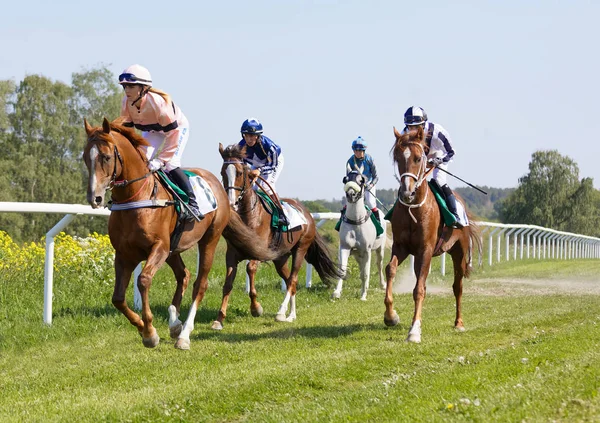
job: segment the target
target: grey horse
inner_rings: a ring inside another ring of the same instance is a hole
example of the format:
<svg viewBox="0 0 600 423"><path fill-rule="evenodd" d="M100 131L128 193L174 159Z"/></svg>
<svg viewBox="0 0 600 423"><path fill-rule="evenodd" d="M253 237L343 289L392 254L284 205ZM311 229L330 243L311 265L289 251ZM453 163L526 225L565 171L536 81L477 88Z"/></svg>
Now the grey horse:
<svg viewBox="0 0 600 423"><path fill-rule="evenodd" d="M347 203L345 215L343 215L339 231L339 264L344 276L338 280L336 287L332 294L332 298L339 299L341 295L343 280L346 276L349 256L353 254L359 265L362 284L361 300L366 301L370 277L371 250L376 250L379 279L381 289L385 289L386 285L383 273L383 262L386 239L386 225L381 212L379 213L384 231L378 238L376 229L370 218L371 211L365 208L364 197L366 178L360 172L352 171L343 180Z"/></svg>

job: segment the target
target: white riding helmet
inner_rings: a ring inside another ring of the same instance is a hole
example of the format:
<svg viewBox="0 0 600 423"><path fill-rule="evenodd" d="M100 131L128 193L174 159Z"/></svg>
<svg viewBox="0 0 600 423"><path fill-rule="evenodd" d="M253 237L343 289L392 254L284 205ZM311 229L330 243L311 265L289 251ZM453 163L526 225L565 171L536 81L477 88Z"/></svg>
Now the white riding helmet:
<svg viewBox="0 0 600 423"><path fill-rule="evenodd" d="M134 64L126 68L119 76L119 84L134 84L145 85L151 87L152 85L152 78L150 72L144 67L138 64Z"/></svg>

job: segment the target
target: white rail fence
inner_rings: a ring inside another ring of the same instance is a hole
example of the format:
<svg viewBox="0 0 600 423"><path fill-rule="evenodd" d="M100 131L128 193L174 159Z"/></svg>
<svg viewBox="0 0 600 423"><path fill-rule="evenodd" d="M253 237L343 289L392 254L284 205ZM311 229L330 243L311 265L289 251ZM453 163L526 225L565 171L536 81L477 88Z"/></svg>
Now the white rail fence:
<svg viewBox="0 0 600 423"><path fill-rule="evenodd" d="M502 239L505 243L505 261L511 260L511 247L512 249L512 260L527 258L542 259L600 259L600 238L559 231L534 225L514 224L506 224L487 222L476 222L482 228L481 233L482 244L487 236L487 245L488 263L491 267L494 262L494 242L496 246L496 263L501 262L502 258ZM44 276L44 299L43 322L50 325L52 321L53 278L54 272L54 239L77 215L87 215L106 216L110 215L110 211L106 209L92 209L89 205L72 204L38 203L0 202L0 212L33 213L52 213L65 215L56 225L47 232L46 237ZM317 227L321 226L328 220L339 219L340 213L312 213L313 218L318 221ZM306 274L306 287L312 287L312 266L307 263ZM136 284L134 284L134 307L141 309L141 299ZM445 253L441 258L441 273L445 276ZM134 274L134 281L138 277L142 266L138 266ZM478 258L483 261L483 256Z"/></svg>

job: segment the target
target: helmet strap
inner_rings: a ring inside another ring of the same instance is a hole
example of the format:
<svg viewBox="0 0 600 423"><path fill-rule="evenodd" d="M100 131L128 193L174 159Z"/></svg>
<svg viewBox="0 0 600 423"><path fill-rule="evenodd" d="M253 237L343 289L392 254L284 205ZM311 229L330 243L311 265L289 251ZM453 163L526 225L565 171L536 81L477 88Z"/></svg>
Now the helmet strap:
<svg viewBox="0 0 600 423"><path fill-rule="evenodd" d="M132 102L131 105L133 106L142 99L145 94L149 91L149 88L145 88L147 87L144 85L142 85L142 89L140 93L140 94L137 99Z"/></svg>

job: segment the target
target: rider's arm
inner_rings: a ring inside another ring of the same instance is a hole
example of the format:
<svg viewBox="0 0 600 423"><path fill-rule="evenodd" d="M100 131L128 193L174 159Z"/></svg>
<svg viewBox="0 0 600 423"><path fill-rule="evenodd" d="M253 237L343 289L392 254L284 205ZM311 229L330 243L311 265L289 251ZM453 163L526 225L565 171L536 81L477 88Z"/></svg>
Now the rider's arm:
<svg viewBox="0 0 600 423"><path fill-rule="evenodd" d="M373 159L370 155L369 157L370 161L369 164L371 171L371 179L370 184L373 186L375 186L378 181L378 177L376 167Z"/></svg>

